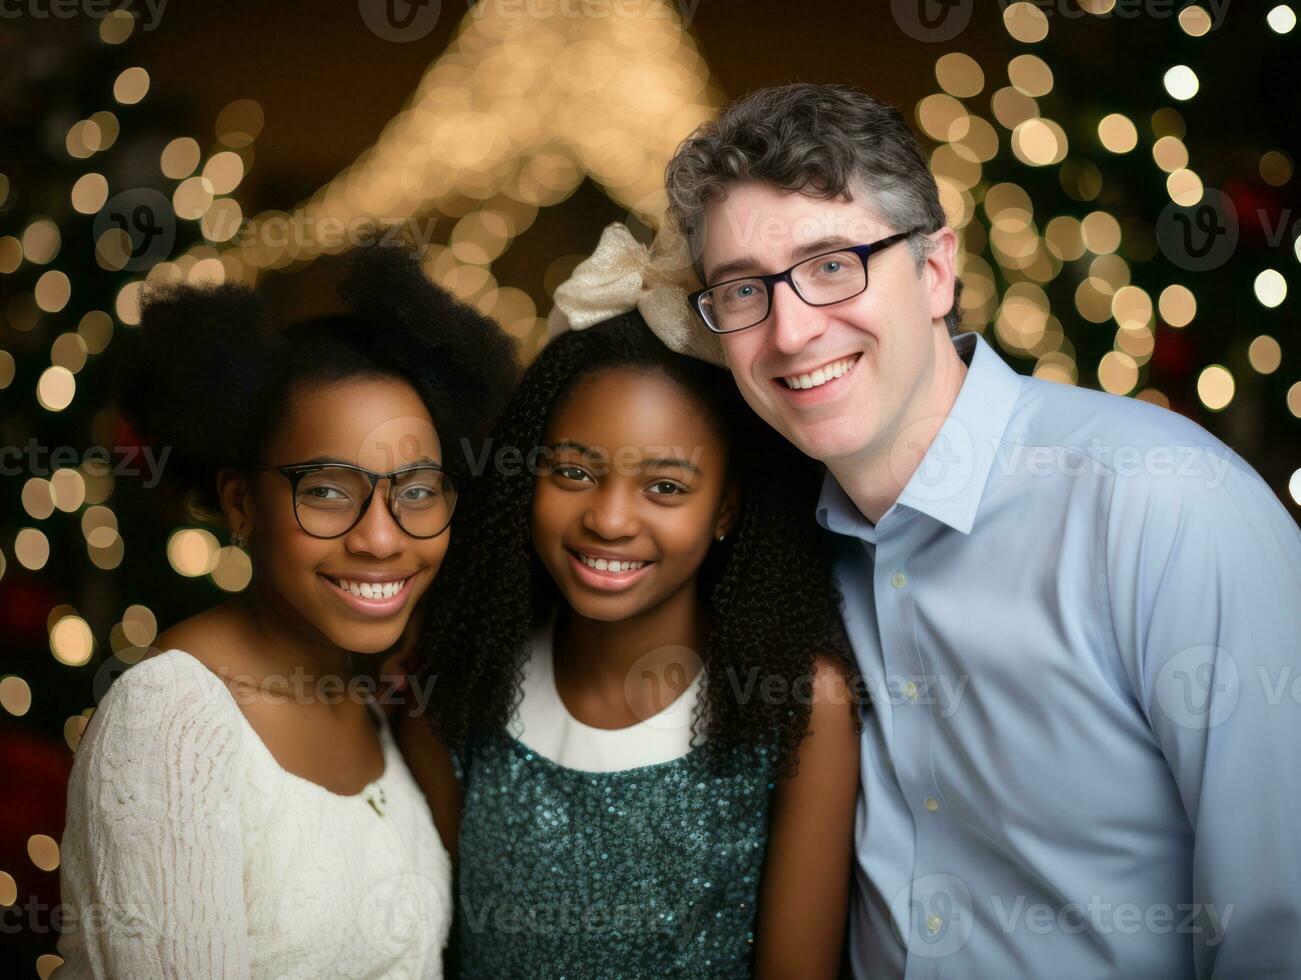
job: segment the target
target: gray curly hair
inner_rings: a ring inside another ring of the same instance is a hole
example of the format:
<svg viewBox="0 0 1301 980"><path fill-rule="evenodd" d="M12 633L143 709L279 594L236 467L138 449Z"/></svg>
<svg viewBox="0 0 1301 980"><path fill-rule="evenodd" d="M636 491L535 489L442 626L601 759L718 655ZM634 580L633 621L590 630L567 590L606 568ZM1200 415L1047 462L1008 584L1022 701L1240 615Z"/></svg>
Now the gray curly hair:
<svg viewBox="0 0 1301 980"><path fill-rule="evenodd" d="M801 83L760 89L727 105L716 121L704 124L680 145L666 168L668 217L688 241L700 277L705 209L712 201L727 197L727 185L753 179L823 199L853 198L855 189L870 197L874 210L897 230L937 231L947 223L936 185L916 137L897 109L848 86ZM908 239L919 275L934 243L917 233ZM953 305L945 318L950 334L956 334L960 316L961 279L955 279Z"/></svg>

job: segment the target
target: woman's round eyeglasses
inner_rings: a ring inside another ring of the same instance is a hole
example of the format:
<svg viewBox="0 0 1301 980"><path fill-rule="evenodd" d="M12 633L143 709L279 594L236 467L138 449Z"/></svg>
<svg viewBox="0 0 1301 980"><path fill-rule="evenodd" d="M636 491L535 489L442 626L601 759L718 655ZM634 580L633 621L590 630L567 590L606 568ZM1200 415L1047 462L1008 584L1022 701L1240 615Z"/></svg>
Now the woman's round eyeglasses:
<svg viewBox="0 0 1301 980"><path fill-rule="evenodd" d="M295 518L303 531L314 537L325 539L338 538L350 532L364 516L380 482L387 481L386 504L393 519L406 534L418 539L437 537L449 526L457 499L457 490L451 477L439 465L420 463L387 472L378 472L347 463L321 462L280 466L258 465L279 472L290 481Z"/></svg>

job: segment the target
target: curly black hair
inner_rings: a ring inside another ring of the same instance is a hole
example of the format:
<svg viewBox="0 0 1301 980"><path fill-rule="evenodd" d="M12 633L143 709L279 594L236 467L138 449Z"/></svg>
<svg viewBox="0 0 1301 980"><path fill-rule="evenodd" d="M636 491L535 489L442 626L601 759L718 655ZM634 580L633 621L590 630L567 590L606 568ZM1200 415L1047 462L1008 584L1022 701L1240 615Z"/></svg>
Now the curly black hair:
<svg viewBox="0 0 1301 980"><path fill-rule="evenodd" d="M138 335L118 374L120 411L140 436L157 445L171 447L169 476L191 494L191 503L207 517L219 514L216 475L225 466L243 467L256 462L285 419L295 390L355 378L392 377L410 382L427 406L444 449L444 465L455 473L466 449L485 434L518 379L517 344L497 323L427 279L413 246L384 238L357 248L339 292L347 312L300 321L281 330L272 325L258 294L243 285L160 284L145 288Z"/></svg>
<svg viewBox="0 0 1301 980"><path fill-rule="evenodd" d="M839 615L839 596L830 577L831 543L812 517L821 474L815 465L751 413L727 373L708 363L668 351L635 311L553 339L528 369L489 442L494 452L528 455L542 445L547 422L582 379L617 368L661 373L696 401L728 446L728 477L743 489L738 520L725 542L714 544L698 577L700 594L713 615L705 653L706 673L692 739L716 747L777 742L778 772L793 772L796 746L808 731L811 706L807 697L764 698L757 695L766 677L782 677L789 693L802 678L811 678L817 656L833 657L848 679L857 676ZM474 737L503 729L517 707L531 629L549 621L562 596L535 553L530 534L535 475L525 467L488 467L476 477L454 519L455 534L474 543L450 555L428 598L417 648L417 677L434 691L426 711L435 734L455 753L462 754Z"/></svg>

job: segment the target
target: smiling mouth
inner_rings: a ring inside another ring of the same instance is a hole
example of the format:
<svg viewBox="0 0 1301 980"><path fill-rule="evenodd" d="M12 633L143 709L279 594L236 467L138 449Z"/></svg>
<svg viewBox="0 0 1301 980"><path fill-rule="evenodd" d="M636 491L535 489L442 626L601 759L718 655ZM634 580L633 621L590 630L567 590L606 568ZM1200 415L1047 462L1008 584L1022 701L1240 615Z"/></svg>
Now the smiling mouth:
<svg viewBox="0 0 1301 980"><path fill-rule="evenodd" d="M413 576L401 579L397 579L387 582L361 582L324 576L329 581L342 591L349 593L355 597L375 601L382 601L390 599L401 593Z"/></svg>
<svg viewBox="0 0 1301 980"><path fill-rule="evenodd" d="M820 387L838 379L850 371L861 357L859 353L827 363L811 372L780 377L780 381L790 390L805 390Z"/></svg>
<svg viewBox="0 0 1301 980"><path fill-rule="evenodd" d="M621 560L594 557L574 550L572 553L586 566L596 571L615 574L625 572L638 570L651 563L647 561Z"/></svg>

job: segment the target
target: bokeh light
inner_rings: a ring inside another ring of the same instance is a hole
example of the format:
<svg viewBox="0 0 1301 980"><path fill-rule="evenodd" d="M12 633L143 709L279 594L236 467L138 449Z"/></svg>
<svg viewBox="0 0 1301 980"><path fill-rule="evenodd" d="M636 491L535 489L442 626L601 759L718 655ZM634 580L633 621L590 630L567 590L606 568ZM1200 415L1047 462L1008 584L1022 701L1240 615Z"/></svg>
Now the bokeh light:
<svg viewBox="0 0 1301 980"><path fill-rule="evenodd" d="M1209 365L1199 374L1196 387L1199 398L1205 407L1213 411L1220 411L1228 406L1235 394L1235 384L1233 376L1227 368L1221 365Z"/></svg>
<svg viewBox="0 0 1301 980"><path fill-rule="evenodd" d="M1253 285L1255 296L1262 305L1271 308L1281 305L1287 294L1287 281L1277 269L1265 269L1258 274Z"/></svg>

